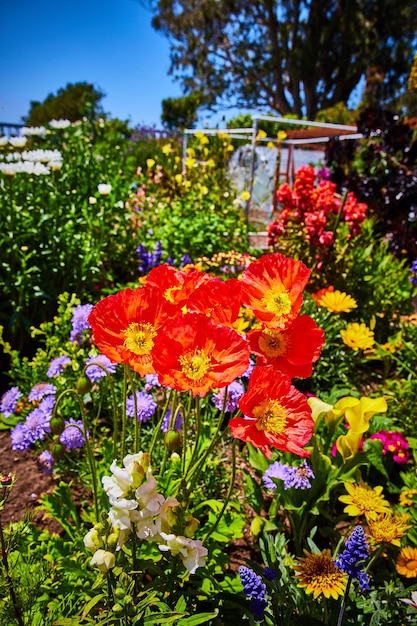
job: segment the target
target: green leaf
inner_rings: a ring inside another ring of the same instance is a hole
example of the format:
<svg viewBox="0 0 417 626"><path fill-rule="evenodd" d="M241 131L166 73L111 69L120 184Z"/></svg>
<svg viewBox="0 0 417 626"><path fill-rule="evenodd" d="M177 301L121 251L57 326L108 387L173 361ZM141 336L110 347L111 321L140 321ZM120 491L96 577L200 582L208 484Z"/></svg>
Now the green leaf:
<svg viewBox="0 0 417 626"><path fill-rule="evenodd" d="M186 613L182 613L174 611L176 612L158 613L160 614L149 615L143 618L143 624L147 626L157 626L160 624L170 624L175 622L179 619L187 615Z"/></svg>
<svg viewBox="0 0 417 626"><path fill-rule="evenodd" d="M250 444L247 444L247 446L249 457L249 462L253 468L259 471L263 474L269 466L268 461L262 451L254 447Z"/></svg>
<svg viewBox="0 0 417 626"><path fill-rule="evenodd" d="M82 613L81 619L84 619L92 609L93 608L105 597L106 597L106 594L102 593L95 596L89 600L89 601L85 606Z"/></svg>
<svg viewBox="0 0 417 626"><path fill-rule="evenodd" d="M178 626L196 626L206 623L213 618L218 617L218 611L207 613L203 613L188 617L179 620Z"/></svg>

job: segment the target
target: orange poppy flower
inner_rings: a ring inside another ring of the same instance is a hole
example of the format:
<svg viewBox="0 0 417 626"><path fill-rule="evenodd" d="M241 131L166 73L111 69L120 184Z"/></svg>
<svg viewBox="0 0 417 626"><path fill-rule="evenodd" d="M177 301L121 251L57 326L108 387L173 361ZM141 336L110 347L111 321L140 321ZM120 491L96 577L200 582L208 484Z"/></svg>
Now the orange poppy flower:
<svg viewBox="0 0 417 626"><path fill-rule="evenodd" d="M267 458L271 457L270 447L274 447L283 451L294 453L301 457L308 457L310 453L302 448L310 441L314 425L310 408L304 395L291 385L291 380L285 375L271 367L255 366L250 377L247 392L240 398L238 405L244 416L234 418L230 421L229 425L232 436L245 441L262 450Z"/></svg>
<svg viewBox="0 0 417 626"><path fill-rule="evenodd" d="M162 291L164 296L167 301L180 307L184 305L190 295L202 284L213 280L210 276L196 269L192 268L188 271L181 271L167 264L162 264L152 269L147 276L147 284L155 286Z"/></svg>
<svg viewBox="0 0 417 626"><path fill-rule="evenodd" d="M312 373L312 363L317 360L324 344L324 331L318 327L314 320L307 315L300 315L287 329L271 329L267 328L250 330L247 336L252 353L257 356L257 365L269 365L290 377L308 378Z"/></svg>
<svg viewBox="0 0 417 626"><path fill-rule="evenodd" d="M266 255L251 263L241 276L242 290L242 300L245 305L254 310L256 317L270 328L284 328L290 324L300 311L303 299L302 292L310 276L310 271L302 262L286 257L280 253Z"/></svg>
<svg viewBox="0 0 417 626"><path fill-rule="evenodd" d="M230 326L236 321L239 315L241 302L240 301L241 283L236 279L232 278L224 281L214 279L200 285L190 297L187 302L187 310L191 312L197 312L205 314L211 318L214 323Z"/></svg>
<svg viewBox="0 0 417 626"><path fill-rule="evenodd" d="M103 354L116 363L127 363L142 376L154 373L152 351L158 331L164 322L177 313L177 309L166 301L161 291L154 287L146 285L134 290L128 288L107 297L97 303L92 310L88 318L93 332L93 341Z"/></svg>
<svg viewBox="0 0 417 626"><path fill-rule="evenodd" d="M181 391L190 391L195 395L204 396L211 388L221 388L226 386L248 369L250 352L246 340L235 331L225 326L215 324L205 315L197 313L187 313L178 317L171 322L165 325L163 330L155 340L154 359L154 366L161 384Z"/></svg>

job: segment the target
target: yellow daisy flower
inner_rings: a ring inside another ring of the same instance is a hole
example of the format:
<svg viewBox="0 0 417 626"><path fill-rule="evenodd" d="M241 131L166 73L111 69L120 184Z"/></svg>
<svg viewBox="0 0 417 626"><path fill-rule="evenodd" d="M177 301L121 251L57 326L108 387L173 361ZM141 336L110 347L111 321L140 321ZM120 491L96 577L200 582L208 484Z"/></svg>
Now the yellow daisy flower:
<svg viewBox="0 0 417 626"><path fill-rule="evenodd" d="M399 497L399 501L400 505L405 506L409 506L417 503L417 489L405 489L400 493Z"/></svg>
<svg viewBox="0 0 417 626"><path fill-rule="evenodd" d="M336 599L344 594L347 581L346 575L336 566L331 554L330 550L326 549L319 553L310 553L304 549L306 557L298 557L299 564L294 566L296 573L297 583L300 588L305 588L306 593L312 594L316 598L322 594L327 598L332 597Z"/></svg>
<svg viewBox="0 0 417 626"><path fill-rule="evenodd" d="M349 312L352 308L357 308L357 304L355 300L349 295L344 292L338 290L333 291L327 291L317 300L317 304L325 308L332 313L338 313Z"/></svg>
<svg viewBox="0 0 417 626"><path fill-rule="evenodd" d="M399 554L396 561L396 569L399 574L408 578L413 578L417 577L417 548L407 546L402 549Z"/></svg>
<svg viewBox="0 0 417 626"><path fill-rule="evenodd" d="M347 505L344 510L349 516L354 517L365 515L367 519L374 519L380 513L390 513L390 506L388 501L381 495L383 490L383 486L378 486L373 489L367 486L362 481L360 485L345 482L344 485L348 495L339 496L339 500Z"/></svg>
<svg viewBox="0 0 417 626"><path fill-rule="evenodd" d="M363 323L348 323L345 330L341 330L340 334L345 345L346 345L354 350L364 350L370 348L374 345L374 333Z"/></svg>
<svg viewBox="0 0 417 626"><path fill-rule="evenodd" d="M378 515L373 519L369 519L368 524L373 543L375 544L388 543L399 547L401 537L405 536L411 525L406 523L410 520L408 514L401 514L393 515L390 513L383 513Z"/></svg>

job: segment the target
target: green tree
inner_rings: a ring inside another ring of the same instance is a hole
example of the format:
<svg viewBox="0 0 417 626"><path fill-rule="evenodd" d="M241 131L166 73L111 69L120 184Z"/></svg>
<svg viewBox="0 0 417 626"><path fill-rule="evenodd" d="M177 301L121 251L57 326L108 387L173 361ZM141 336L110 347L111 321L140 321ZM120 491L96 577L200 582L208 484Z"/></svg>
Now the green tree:
<svg viewBox="0 0 417 626"><path fill-rule="evenodd" d="M73 122L81 119L85 117L91 121L104 114L103 110L100 103L105 95L101 90L96 88L93 84L85 82L79 82L77 83L68 83L65 88L60 88L56 94L50 93L43 102L35 101L30 101L30 109L28 115L22 119L25 124L34 126L44 124L53 119L67 119Z"/></svg>
<svg viewBox="0 0 417 626"><path fill-rule="evenodd" d="M174 130L194 127L198 117L197 112L201 104L201 98L199 93L194 92L183 97L173 98L169 98L162 100L162 106L161 123L169 130Z"/></svg>
<svg viewBox="0 0 417 626"><path fill-rule="evenodd" d="M154 13L153 26L169 38L171 45L171 74L182 83L185 93L201 90L206 106L214 108L221 106L266 108L284 115L290 113L314 119L318 111L347 101L371 66L378 67L384 76L385 94L388 100L405 86L416 45L417 13L414 0L287 0L148 0Z"/></svg>

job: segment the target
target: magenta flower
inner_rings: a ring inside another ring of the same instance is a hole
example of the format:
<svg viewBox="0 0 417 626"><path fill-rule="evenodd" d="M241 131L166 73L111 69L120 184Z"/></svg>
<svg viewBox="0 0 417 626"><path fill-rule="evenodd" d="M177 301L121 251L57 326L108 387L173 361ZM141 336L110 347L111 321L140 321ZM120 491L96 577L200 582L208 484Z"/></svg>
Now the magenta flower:
<svg viewBox="0 0 417 626"><path fill-rule="evenodd" d="M384 455L391 454L394 461L395 462L402 465L406 463L410 457L409 446L408 441L402 432L382 430L377 433L371 435L370 439L379 439L382 443L382 452Z"/></svg>

